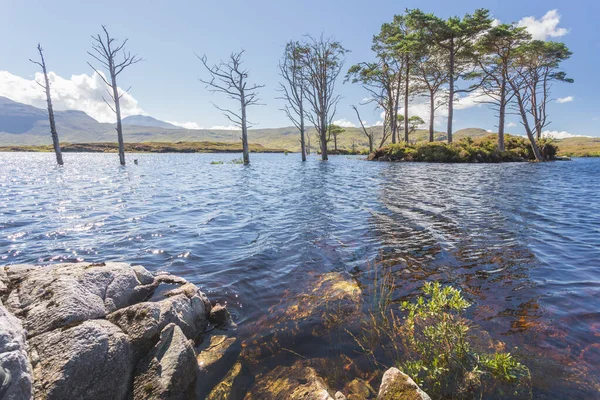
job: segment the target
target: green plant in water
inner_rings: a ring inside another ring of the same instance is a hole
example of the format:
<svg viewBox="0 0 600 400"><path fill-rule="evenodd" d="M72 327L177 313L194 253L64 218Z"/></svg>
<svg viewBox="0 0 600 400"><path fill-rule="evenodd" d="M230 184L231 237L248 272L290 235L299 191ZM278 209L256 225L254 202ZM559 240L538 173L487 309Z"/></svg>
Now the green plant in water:
<svg viewBox="0 0 600 400"><path fill-rule="evenodd" d="M220 165L225 163L222 161L211 161L211 163L209 164L214 165Z"/></svg>
<svg viewBox="0 0 600 400"><path fill-rule="evenodd" d="M496 352L477 348L475 335L471 334L472 326L462 315L470 305L459 290L449 286L428 282L422 288L423 295L414 302L403 301L399 306L391 300L394 283L391 271L374 274L373 301L359 334L350 333L363 352L369 356L376 366L385 368L396 366L409 375L434 398L478 398L487 390L514 394L523 390L530 395L530 377L528 368L516 361L510 353Z"/></svg>
<svg viewBox="0 0 600 400"><path fill-rule="evenodd" d="M231 164L244 164L243 159L234 159L229 162Z"/></svg>

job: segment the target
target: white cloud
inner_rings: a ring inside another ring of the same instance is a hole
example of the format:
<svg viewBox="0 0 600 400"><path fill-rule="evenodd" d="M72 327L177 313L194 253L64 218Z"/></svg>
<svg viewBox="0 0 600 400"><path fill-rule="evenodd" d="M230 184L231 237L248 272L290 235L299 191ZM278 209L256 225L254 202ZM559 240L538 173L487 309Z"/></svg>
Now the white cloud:
<svg viewBox="0 0 600 400"><path fill-rule="evenodd" d="M532 16L523 18L516 24L520 27L526 27L528 31L533 37L533 39L540 40L545 40L549 37L560 37L565 35L568 33L568 29L562 28L558 28L561 16L556 9L549 11L539 20Z"/></svg>
<svg viewBox="0 0 600 400"><path fill-rule="evenodd" d="M513 122L509 122L506 126L509 128L516 127L517 125L517 124Z"/></svg>
<svg viewBox="0 0 600 400"><path fill-rule="evenodd" d="M572 134L568 132L564 131L543 131L542 134L543 137L547 137L556 139L560 139L576 137L591 137L591 136Z"/></svg>
<svg viewBox="0 0 600 400"><path fill-rule="evenodd" d="M357 125L352 122L342 118L342 119L337 120L333 121L333 124L341 127L348 128L353 128Z"/></svg>
<svg viewBox="0 0 600 400"><path fill-rule="evenodd" d="M209 129L218 130L234 130L236 131L241 130L238 126L230 125L224 126L216 125L218 126L213 126Z"/></svg>
<svg viewBox="0 0 600 400"><path fill-rule="evenodd" d="M557 103L565 103L574 101L574 97L572 96L568 96L563 98L559 98L555 101L557 101Z"/></svg>
<svg viewBox="0 0 600 400"><path fill-rule="evenodd" d="M165 121L168 123L187 129L205 129L198 124L194 122L181 122L169 121Z"/></svg>
<svg viewBox="0 0 600 400"><path fill-rule="evenodd" d="M495 27L501 24L501 21L498 19L493 19L490 26Z"/></svg>
<svg viewBox="0 0 600 400"><path fill-rule="evenodd" d="M375 126L383 126L383 121L379 120L380 121L376 121L374 125Z"/></svg>
<svg viewBox="0 0 600 400"><path fill-rule="evenodd" d="M110 100L106 92L107 86L95 72L91 75L82 74L78 75L73 75L68 79L62 78L53 72L49 72L48 77L51 84L53 105L56 110L78 110L86 113L100 122L116 122L115 115L102 99L103 95L109 102ZM43 82L43 73L36 73L34 79L30 80L14 75L7 71L0 71L0 96L5 96L14 101L45 109L45 94L40 86L36 82ZM122 117L133 115L142 114L143 110L139 107L136 99L130 93L124 93L121 99L121 109Z"/></svg>

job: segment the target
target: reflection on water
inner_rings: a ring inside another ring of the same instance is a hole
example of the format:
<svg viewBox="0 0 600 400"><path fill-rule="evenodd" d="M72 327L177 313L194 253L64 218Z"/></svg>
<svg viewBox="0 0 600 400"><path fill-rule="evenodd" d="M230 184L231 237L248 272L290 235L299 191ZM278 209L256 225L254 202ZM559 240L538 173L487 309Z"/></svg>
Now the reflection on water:
<svg viewBox="0 0 600 400"><path fill-rule="evenodd" d="M179 274L203 288L213 301L227 301L239 326L238 334L246 345L244 363L254 363L253 371L270 369L279 363L292 363L300 357L316 358L344 368L335 375L346 379L367 378L345 330L355 326L353 319L343 319L344 329L321 332L316 328L324 313L307 315L301 305L317 282L329 273L351 274L363 288L362 297L368 302L370 291L363 272L371 265L386 265L396 274L395 297L399 300L414 297L424 280L437 280L460 287L473 304L467 316L496 339L516 350L533 371L534 398L587 397L599 390L600 360L600 192L594 183L600 171L600 160L576 160L570 163L479 165L395 164L365 162L357 158L338 156L324 164L313 157L303 165L296 155L254 155L250 167L231 164L211 165L209 161L234 159L236 155L210 154L136 155L140 164L120 168L113 154L65 154L65 168L54 168L51 154L1 154L0 159L0 257L2 263L51 262L62 260L121 260ZM265 351L263 344L275 336L282 351ZM295 319L288 314L295 304L301 312Z"/></svg>

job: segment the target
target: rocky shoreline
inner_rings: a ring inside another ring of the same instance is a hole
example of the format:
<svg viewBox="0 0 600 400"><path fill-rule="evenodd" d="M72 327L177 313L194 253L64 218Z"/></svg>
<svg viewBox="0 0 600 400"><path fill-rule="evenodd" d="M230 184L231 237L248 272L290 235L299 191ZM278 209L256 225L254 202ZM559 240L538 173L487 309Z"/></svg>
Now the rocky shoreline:
<svg viewBox="0 0 600 400"><path fill-rule="evenodd" d="M68 263L45 266L15 265L0 267L0 398L10 400L45 399L289 399L347 399L341 392L333 394L312 367L301 362L288 366L280 366L248 383L248 393L238 393L233 389L243 367L238 358L241 348L235 335L235 327L226 308L220 305L213 305L199 288L182 278L167 274L153 274L141 266L131 266L125 263L107 262L103 263ZM376 399L430 399L410 378L393 367L384 374Z"/></svg>

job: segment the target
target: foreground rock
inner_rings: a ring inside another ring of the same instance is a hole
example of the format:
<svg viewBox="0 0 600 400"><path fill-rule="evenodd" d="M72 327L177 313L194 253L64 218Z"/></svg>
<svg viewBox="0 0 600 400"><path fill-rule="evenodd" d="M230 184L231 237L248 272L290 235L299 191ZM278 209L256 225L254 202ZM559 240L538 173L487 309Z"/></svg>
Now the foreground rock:
<svg viewBox="0 0 600 400"><path fill-rule="evenodd" d="M130 390L130 383L134 366L131 357L131 345L126 335L116 326L106 320L90 320L68 329L51 331L37 336L30 341L33 350L31 356L34 367L34 389L36 398L51 399L85 399L124 399Z"/></svg>
<svg viewBox="0 0 600 400"><path fill-rule="evenodd" d="M3 379L0 379L0 398L10 400L26 400L31 398L32 394L33 374L32 369L27 352L26 333L18 319L11 315L0 303L0 365L10 377L6 387L2 388Z"/></svg>
<svg viewBox="0 0 600 400"><path fill-rule="evenodd" d="M160 340L152 350L139 364L134 382L134 399L161 399L168 400L193 398L197 367L193 345L193 342L187 339L180 327L173 323L169 323L160 334Z"/></svg>
<svg viewBox="0 0 600 400"><path fill-rule="evenodd" d="M384 373L377 398L379 400L432 400L424 391L422 391L419 387L410 377L399 370L395 368L390 368Z"/></svg>
<svg viewBox="0 0 600 400"><path fill-rule="evenodd" d="M19 265L0 267L0 366L10 374L8 385L0 386L1 399L122 399L135 398L178 399L195 398L194 391L199 369L193 344L195 339L204 332L209 322L211 303L197 287L181 278L168 275L154 276L143 267L108 262L104 263L72 263L47 266ZM154 301L148 301L160 284L171 288Z"/></svg>

